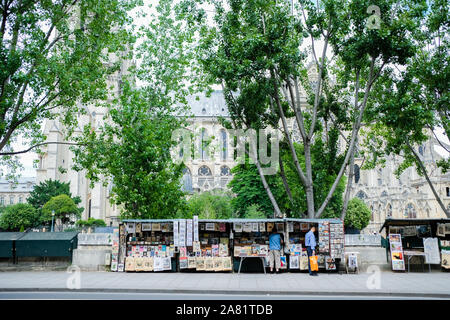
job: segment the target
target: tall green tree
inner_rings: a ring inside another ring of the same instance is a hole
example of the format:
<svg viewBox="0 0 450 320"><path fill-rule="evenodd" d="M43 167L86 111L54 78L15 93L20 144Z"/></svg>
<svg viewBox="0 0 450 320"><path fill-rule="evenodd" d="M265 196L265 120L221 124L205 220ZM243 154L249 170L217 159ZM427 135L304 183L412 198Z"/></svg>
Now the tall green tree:
<svg viewBox="0 0 450 320"><path fill-rule="evenodd" d="M365 228L369 224L371 217L371 211L363 201L357 198L354 198L349 201L348 207L348 211L344 221L345 226L350 227L357 228L355 229L361 230Z"/></svg>
<svg viewBox="0 0 450 320"><path fill-rule="evenodd" d="M63 194L65 194L70 197L74 201L75 205L79 205L81 202L81 198L78 196L73 198L70 189L70 182L62 182L55 180L50 179L41 182L34 186L27 199L27 202L37 209L39 210L53 197ZM83 211L83 208L80 208L81 212Z"/></svg>
<svg viewBox="0 0 450 320"><path fill-rule="evenodd" d="M101 130L97 132L87 128L80 142L85 146L74 149L77 165L75 169L80 170L85 169L87 176L92 183L100 181L112 181L112 202L123 207L122 218L167 218L174 217L178 210L184 205L183 196L180 186L183 165L177 165L172 161L170 152L175 142L171 140L173 130L180 127L180 120L170 114L170 107L166 98L157 93L142 89L136 90L125 86L120 103L110 107L105 123Z"/></svg>
<svg viewBox="0 0 450 320"><path fill-rule="evenodd" d="M425 166L423 156L417 148L434 136L448 156L434 163L445 173L450 169L450 147L441 141L436 134L436 130L442 130L442 134L448 139L450 135L450 92L449 88L450 80L450 40L448 35L449 27L449 7L447 1L434 0L428 2L428 9L422 21L422 27L416 31L421 36L415 37L418 44L413 56L409 58L407 66L404 70L388 69L383 73L376 89L377 104L370 108L367 119L373 123L366 137L366 147L372 166L381 158L387 155L402 155L402 161L397 170L397 175L401 174L408 167L415 166L418 174L424 177L431 189L440 207L447 217L450 217L450 210L446 208L433 183Z"/></svg>
<svg viewBox="0 0 450 320"><path fill-rule="evenodd" d="M253 0L243 1L229 0L224 6L222 1L212 1L215 6L213 27L204 27L199 47L199 57L212 82L223 85L234 128L253 129L264 128L274 123L273 115L280 127L288 145L298 178L305 190L308 216L318 218L324 213L338 187L348 165L354 157L356 141L367 105L372 102L371 91L385 65L402 66L414 52L414 31L420 27L421 17L427 9L425 1L405 1L383 0L376 1L344 0L330 0L320 1L300 0L292 9L286 2ZM314 178L312 162L312 146L315 140L322 139L327 135L319 135L317 128L320 122L327 126L334 122L345 135L347 146L344 157L337 174L323 201L316 203ZM289 117L295 121L300 133L306 167L301 167L295 148L288 123ZM369 5L377 5L381 12L379 28L368 27L368 10ZM259 167L261 179L276 212L281 210ZM312 56L315 76L308 76L307 56ZM302 87L307 93L307 107L301 99ZM310 45L305 51L301 49L307 39ZM322 44L321 52L316 51L318 41Z"/></svg>
<svg viewBox="0 0 450 320"><path fill-rule="evenodd" d="M16 154L26 152L47 143L58 143L53 141L47 142L41 131L41 126L44 119L54 119L58 117L68 130L76 125L76 115L86 113L85 104L108 99L107 78L120 67L120 61L112 62L110 58L114 55L120 57L128 48L133 39L127 28L132 24L128 12L140 1L130 0L75 0L41 1L28 0L20 1L5 0L0 2L0 146L1 162L15 168L17 164ZM27 150L12 150L12 145L20 135L31 144Z"/></svg>
<svg viewBox="0 0 450 320"><path fill-rule="evenodd" d="M60 226L68 224L75 221L75 219L80 219L81 215L80 211L74 202L70 197L65 194L63 194L51 198L42 208L42 214L40 217L40 221L45 224L50 224L52 220L52 214L55 213L54 217L56 225Z"/></svg>

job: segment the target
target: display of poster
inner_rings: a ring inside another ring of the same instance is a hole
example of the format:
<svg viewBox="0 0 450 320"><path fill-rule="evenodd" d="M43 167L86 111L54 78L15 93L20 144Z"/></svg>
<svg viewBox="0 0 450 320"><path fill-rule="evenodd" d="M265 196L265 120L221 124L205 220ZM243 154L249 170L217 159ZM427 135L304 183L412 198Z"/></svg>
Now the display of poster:
<svg viewBox="0 0 450 320"><path fill-rule="evenodd" d="M259 232L259 224L257 223L252 223L252 232Z"/></svg>
<svg viewBox="0 0 450 320"><path fill-rule="evenodd" d="M245 222L243 225L243 232L248 232L248 233L252 231L252 223L250 222Z"/></svg>
<svg viewBox="0 0 450 320"><path fill-rule="evenodd" d="M289 259L289 268L292 269L299 269L299 256L291 256Z"/></svg>
<svg viewBox="0 0 450 320"><path fill-rule="evenodd" d="M193 234L193 221L190 219L189 218L186 222L186 246L192 246Z"/></svg>
<svg viewBox="0 0 450 320"><path fill-rule="evenodd" d="M437 238L423 238L424 249L425 257L425 263L430 264L441 264L440 253L439 251L438 240Z"/></svg>
<svg viewBox="0 0 450 320"><path fill-rule="evenodd" d="M182 247L186 246L186 221L185 219L181 219L179 222L179 246Z"/></svg>
<svg viewBox="0 0 450 320"><path fill-rule="evenodd" d="M401 234L389 234L389 240L391 252L391 254L392 270L397 271L401 270L405 270L405 265L402 246L401 238Z"/></svg>
<svg viewBox="0 0 450 320"><path fill-rule="evenodd" d="M219 223L219 231L222 232L226 232L226 224L224 223Z"/></svg>
<svg viewBox="0 0 450 320"><path fill-rule="evenodd" d="M325 264L326 270L336 270L336 266L335 259L333 257L327 256L325 259Z"/></svg>
<svg viewBox="0 0 450 320"><path fill-rule="evenodd" d="M199 241L199 231L198 216L193 216L193 241Z"/></svg>
<svg viewBox="0 0 450 320"><path fill-rule="evenodd" d="M163 258L159 257L154 257L153 262L154 260L154 266L153 268L155 272L159 271L163 271Z"/></svg>
<svg viewBox="0 0 450 320"><path fill-rule="evenodd" d="M152 230L151 225L153 224L149 223L142 223L141 229L143 230L141 231L150 231Z"/></svg>
<svg viewBox="0 0 450 320"><path fill-rule="evenodd" d="M287 263L286 256L280 256L280 269L286 269L287 267Z"/></svg>
<svg viewBox="0 0 450 320"><path fill-rule="evenodd" d="M234 228L235 232L239 233L242 232L242 223L234 223Z"/></svg>
<svg viewBox="0 0 450 320"><path fill-rule="evenodd" d="M288 222L288 232L294 232L294 226L293 222Z"/></svg>
<svg viewBox="0 0 450 320"><path fill-rule="evenodd" d="M441 266L446 269L450 269L450 251L448 250L443 250L441 251L442 259Z"/></svg>
<svg viewBox="0 0 450 320"><path fill-rule="evenodd" d="M265 226L265 222L260 222L259 225L259 231L261 232L265 232L266 230Z"/></svg>
<svg viewBox="0 0 450 320"><path fill-rule="evenodd" d="M205 230L208 231L214 231L215 229L215 223L206 223Z"/></svg>
<svg viewBox="0 0 450 320"><path fill-rule="evenodd" d="M173 230L174 244L177 248L179 245L179 230L178 225L179 227L179 223L178 221L174 221L173 224Z"/></svg>
<svg viewBox="0 0 450 320"><path fill-rule="evenodd" d="M135 223L127 223L126 226L126 230L128 234L135 233Z"/></svg>

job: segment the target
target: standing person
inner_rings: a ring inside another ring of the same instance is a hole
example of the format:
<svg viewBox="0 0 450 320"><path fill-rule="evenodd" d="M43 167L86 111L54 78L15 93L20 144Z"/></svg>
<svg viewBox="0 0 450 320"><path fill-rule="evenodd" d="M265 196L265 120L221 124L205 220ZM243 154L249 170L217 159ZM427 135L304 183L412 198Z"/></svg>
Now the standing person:
<svg viewBox="0 0 450 320"><path fill-rule="evenodd" d="M280 255L282 239L280 235L279 233L278 235L276 228L274 227L269 237L269 250L270 248L269 254L270 272L273 273L274 262L275 263L276 271L276 273L279 273L280 265Z"/></svg>
<svg viewBox="0 0 450 320"><path fill-rule="evenodd" d="M308 263L309 275L314 276L318 276L317 272L313 272L311 271L310 258L311 256L315 256L316 239L314 233L316 229L313 225L310 229L310 231L306 234L305 239L305 246L307 250L308 259Z"/></svg>

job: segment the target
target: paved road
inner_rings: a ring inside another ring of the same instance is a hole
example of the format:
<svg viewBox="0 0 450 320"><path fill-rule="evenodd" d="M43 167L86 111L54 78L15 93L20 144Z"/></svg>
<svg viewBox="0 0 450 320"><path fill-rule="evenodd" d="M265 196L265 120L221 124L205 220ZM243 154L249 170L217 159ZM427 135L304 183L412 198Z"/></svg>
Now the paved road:
<svg viewBox="0 0 450 320"><path fill-rule="evenodd" d="M208 294L172 294L150 293L131 293L85 292L0 292L0 300L38 300L42 299L61 300L181 300L242 300L246 301L253 300L417 300L419 297L391 296L353 296L307 295L273 295L269 294L263 295L246 295L218 294L214 295ZM450 298L446 299L437 297L420 297L421 300L450 300Z"/></svg>
<svg viewBox="0 0 450 320"><path fill-rule="evenodd" d="M330 295L334 294L347 295L391 295L415 297L432 296L450 297L450 274L446 272L405 273L383 272L367 274L363 273L354 275L322 274L317 277L311 277L303 273L288 273L276 275L251 274L213 273L135 273L89 272L73 273L61 272L0 272L0 292L11 291L62 291L75 288L81 289L86 292L112 292L142 294L183 294L188 295L202 293L214 295L228 294L241 295L277 294L286 295L300 295L317 294Z"/></svg>

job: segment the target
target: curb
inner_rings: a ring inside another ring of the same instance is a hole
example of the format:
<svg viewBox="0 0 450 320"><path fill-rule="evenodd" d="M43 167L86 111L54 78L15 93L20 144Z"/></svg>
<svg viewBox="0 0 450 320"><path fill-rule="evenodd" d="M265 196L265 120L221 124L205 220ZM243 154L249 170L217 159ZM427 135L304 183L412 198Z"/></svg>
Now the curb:
<svg viewBox="0 0 450 320"><path fill-rule="evenodd" d="M155 293L166 294L170 293L175 294L211 294L234 295L253 295L270 296L285 295L290 296L295 295L328 296L345 296L388 297L404 297L437 298L450 299L450 293L438 293L384 292L377 291L375 292L348 292L342 291L338 292L328 291L284 291L278 290L274 291L230 290L205 290L161 289L119 289L97 288L76 289L58 288L0 288L0 293L7 292L58 292L101 293Z"/></svg>

